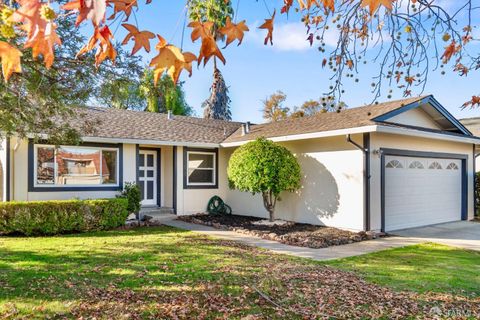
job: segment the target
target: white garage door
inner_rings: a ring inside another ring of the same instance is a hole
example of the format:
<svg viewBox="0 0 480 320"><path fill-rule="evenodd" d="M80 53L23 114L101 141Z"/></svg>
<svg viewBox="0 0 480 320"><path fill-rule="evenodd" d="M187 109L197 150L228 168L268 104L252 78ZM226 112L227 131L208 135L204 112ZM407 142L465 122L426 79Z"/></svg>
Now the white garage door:
<svg viewBox="0 0 480 320"><path fill-rule="evenodd" d="M461 160L420 158L396 156L385 156L385 231L390 231L461 220L462 180Z"/></svg>

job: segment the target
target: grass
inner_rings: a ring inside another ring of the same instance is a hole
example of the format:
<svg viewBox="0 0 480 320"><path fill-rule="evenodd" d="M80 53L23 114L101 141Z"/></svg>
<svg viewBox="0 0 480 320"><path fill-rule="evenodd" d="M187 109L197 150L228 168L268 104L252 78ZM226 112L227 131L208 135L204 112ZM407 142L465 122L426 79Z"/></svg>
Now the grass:
<svg viewBox="0 0 480 320"><path fill-rule="evenodd" d="M167 227L153 227L118 231L99 232L64 236L28 238L20 237L0 237L0 319L37 319L52 318L143 319L176 318L180 319L225 317L231 319L240 319L248 315L271 319L299 319L314 315L319 318L326 314L350 318L398 317L398 311L402 315L421 311L416 305L421 298L415 295L405 294L365 282L353 273L337 269L353 270L363 275L370 281L399 290L433 291L451 294L451 289L463 293L480 292L480 254L436 245L424 245L386 251L355 258L328 262L336 268L325 267L323 263L275 254L229 241L214 239ZM466 307L479 302L470 297L466 302Z"/></svg>
<svg viewBox="0 0 480 320"><path fill-rule="evenodd" d="M421 293L430 292L435 292L439 293L448 292L464 295L473 295L480 296L480 252L470 251L432 243L422 244L393 249L360 256L336 260L326 263L329 265L360 274L366 279L377 284L388 286L397 290L409 290Z"/></svg>

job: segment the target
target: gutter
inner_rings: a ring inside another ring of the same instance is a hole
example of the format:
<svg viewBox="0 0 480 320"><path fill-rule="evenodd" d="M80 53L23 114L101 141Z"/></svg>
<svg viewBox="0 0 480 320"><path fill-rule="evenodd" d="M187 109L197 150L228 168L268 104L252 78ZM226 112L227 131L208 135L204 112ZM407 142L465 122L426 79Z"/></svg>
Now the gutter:
<svg viewBox="0 0 480 320"><path fill-rule="evenodd" d="M364 231L370 231L370 176L371 178L370 169L370 133L363 133L363 147L351 139L351 134L346 134L346 141L354 146L361 151L363 155L364 179Z"/></svg>

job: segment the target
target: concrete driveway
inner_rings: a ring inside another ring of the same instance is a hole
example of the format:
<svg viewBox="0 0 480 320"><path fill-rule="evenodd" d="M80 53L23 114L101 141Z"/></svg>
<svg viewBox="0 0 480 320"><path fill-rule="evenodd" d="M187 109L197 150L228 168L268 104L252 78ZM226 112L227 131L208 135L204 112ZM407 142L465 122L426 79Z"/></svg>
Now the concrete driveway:
<svg viewBox="0 0 480 320"><path fill-rule="evenodd" d="M434 242L442 244L480 251L480 223L476 222L458 221L460 222L455 222L431 226L391 232L394 234L403 237L413 238L422 241Z"/></svg>

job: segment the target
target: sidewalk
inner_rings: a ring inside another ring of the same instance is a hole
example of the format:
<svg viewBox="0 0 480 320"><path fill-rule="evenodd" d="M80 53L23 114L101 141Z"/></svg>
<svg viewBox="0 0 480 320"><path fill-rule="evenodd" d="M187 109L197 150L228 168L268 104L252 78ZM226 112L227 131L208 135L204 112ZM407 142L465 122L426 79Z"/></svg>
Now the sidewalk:
<svg viewBox="0 0 480 320"><path fill-rule="evenodd" d="M242 234L231 231L221 230L206 226L188 223L176 220L174 215L167 217L163 217L159 220L165 225L195 232L223 239L237 241L245 244L270 250L276 253L285 254L298 257L313 259L319 261L336 259L350 257L383 250L391 248L401 247L425 242L419 239L415 239L399 237L389 237L343 245L317 249L287 245L274 241L266 240L256 237Z"/></svg>

